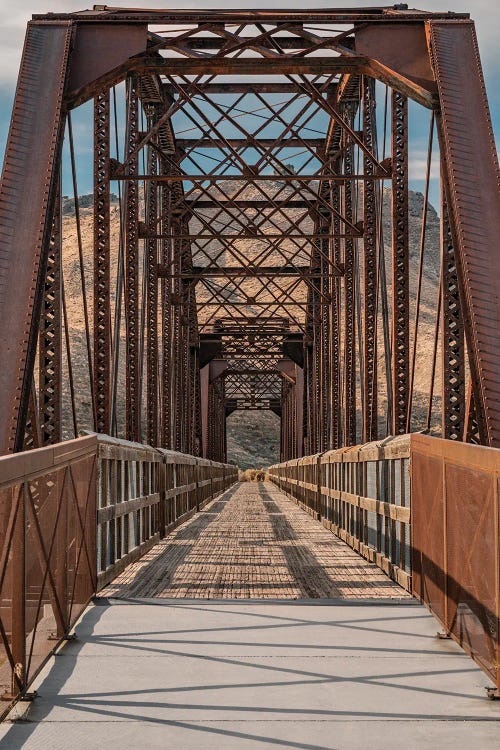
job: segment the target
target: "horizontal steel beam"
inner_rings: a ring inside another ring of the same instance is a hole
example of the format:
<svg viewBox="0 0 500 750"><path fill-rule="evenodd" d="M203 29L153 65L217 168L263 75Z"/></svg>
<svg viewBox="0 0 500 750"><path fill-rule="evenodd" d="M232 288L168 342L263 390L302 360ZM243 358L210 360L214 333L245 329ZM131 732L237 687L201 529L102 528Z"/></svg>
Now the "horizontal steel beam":
<svg viewBox="0 0 500 750"><path fill-rule="evenodd" d="M138 57L130 60L130 70L137 73L165 75L199 75L203 74L214 75L270 75L315 74L320 75L362 72L370 62L368 58L361 56L298 57L294 55L284 57L263 57L231 58L227 57L179 58Z"/></svg>
<svg viewBox="0 0 500 750"><path fill-rule="evenodd" d="M348 24L363 21L391 23L400 23L430 20L454 20L471 18L469 13L433 12L403 9L399 10L393 6L309 10L273 9L266 10L224 9L217 10L165 9L109 8L105 5L97 5L94 9L69 13L33 14L33 20L51 21L58 20L72 20L86 23L97 22L110 25L115 22L139 22L151 24L218 24L297 23L308 25L315 23L325 24L332 23L343 23Z"/></svg>
<svg viewBox="0 0 500 750"><path fill-rule="evenodd" d="M276 145L277 148L299 148L303 149L305 145L311 148L321 148L325 146L325 138L290 138L277 141L277 138L229 138L226 140L218 139L176 138L176 146L183 149L196 147L197 148L214 148L223 149L229 146L233 148L256 148L256 145L266 148L270 148Z"/></svg>
<svg viewBox="0 0 500 750"><path fill-rule="evenodd" d="M281 82L283 83L269 83L258 81L260 82L242 82L197 84L197 88L204 94L208 95L217 94L238 94L251 93L256 90L260 94L295 94L301 91L299 84ZM189 95L190 88L180 84L177 89L170 84L165 83L163 85L165 93L172 97L180 90ZM325 91L329 94L335 90L337 84L330 84Z"/></svg>
<svg viewBox="0 0 500 750"><path fill-rule="evenodd" d="M264 232L254 231L246 231L242 230L241 233L229 234L214 230L212 234L200 234L196 233L184 235L175 234L175 240L188 240L194 243L199 240L228 241L245 240L250 238L261 241L290 240L306 239L311 241L318 239L323 239L321 240L359 237L363 237L363 232L355 233L337 233L333 234L325 233L290 233L285 231L280 234L269 234ZM169 239L171 235L163 233L139 232L139 239Z"/></svg>
<svg viewBox="0 0 500 750"><path fill-rule="evenodd" d="M219 267L215 268L195 267L189 272L179 274L171 273L165 265L159 264L157 274L159 278L183 278L190 279L198 277L213 278L230 277L279 277L277 276L317 278L338 277L342 275L340 269L329 274L317 272L312 272L309 266L293 267L282 266L240 267Z"/></svg>
<svg viewBox="0 0 500 750"><path fill-rule="evenodd" d="M348 175L340 174L314 175L264 175L251 173L249 168L249 174L232 175L189 175L182 173L176 175L124 174L117 170L112 170L111 180L122 181L153 181L158 183L188 181L193 183L202 182L214 183L219 182L248 180L258 182L301 182L305 183L314 182L326 182L364 181L385 180L390 179L391 173L386 171L371 175L358 174Z"/></svg>

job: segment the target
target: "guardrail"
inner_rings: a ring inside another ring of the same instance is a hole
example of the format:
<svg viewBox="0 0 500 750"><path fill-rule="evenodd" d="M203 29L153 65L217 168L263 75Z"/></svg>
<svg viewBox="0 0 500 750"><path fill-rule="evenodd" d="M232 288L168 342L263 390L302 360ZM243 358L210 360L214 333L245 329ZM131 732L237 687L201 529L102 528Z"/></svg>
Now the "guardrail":
<svg viewBox="0 0 500 750"><path fill-rule="evenodd" d="M374 563L426 605L443 626L444 634L456 640L490 677L500 692L500 501L500 450L462 443L419 434L411 434L351 448L336 450L275 465L268 470L271 480L303 508L318 519L358 552Z"/></svg>
<svg viewBox="0 0 500 750"><path fill-rule="evenodd" d="M97 584L98 590L115 578L126 566L143 555L166 534L235 482L238 477L237 467L183 454L99 435L98 440L99 471L97 522L98 555Z"/></svg>
<svg viewBox="0 0 500 750"><path fill-rule="evenodd" d="M237 467L97 435L89 436L32 451L0 457L0 696L4 701L4 710L0 707L0 716L6 713L11 703L25 693L49 656L67 635L94 595L128 564L141 556L172 528L237 481Z"/></svg>
<svg viewBox="0 0 500 750"><path fill-rule="evenodd" d="M304 509L315 517L364 557L377 565L407 590L411 589L409 538L410 508L409 475L410 435L380 441L292 460L272 466L268 470L271 479Z"/></svg>

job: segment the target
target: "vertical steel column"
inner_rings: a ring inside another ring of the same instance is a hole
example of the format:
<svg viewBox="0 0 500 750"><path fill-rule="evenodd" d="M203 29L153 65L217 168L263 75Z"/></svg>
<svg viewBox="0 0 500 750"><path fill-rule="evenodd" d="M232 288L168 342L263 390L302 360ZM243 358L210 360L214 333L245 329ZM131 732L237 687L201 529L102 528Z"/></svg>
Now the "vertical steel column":
<svg viewBox="0 0 500 750"><path fill-rule="evenodd" d="M442 307L442 324L443 392L442 415L442 437L461 441L464 435L465 423L465 349L464 328L460 301L458 275L447 204L444 190L441 190L441 201L442 285L443 302Z"/></svg>
<svg viewBox="0 0 500 750"><path fill-rule="evenodd" d="M356 332L355 295L355 286L354 263L355 253L354 238L346 237L344 243L344 295L343 306L344 320L343 324L344 336L344 406L345 412L344 439L345 445L354 445L357 441L356 415ZM344 214L347 220L352 223L353 217L353 210L352 181L347 178L344 184ZM354 153L353 146L345 143L344 169L346 176L353 174L354 170ZM349 120L351 125L354 119L351 112Z"/></svg>
<svg viewBox="0 0 500 750"><path fill-rule="evenodd" d="M111 380L111 321L110 298L110 198L109 194L110 146L110 106L109 89L96 96L94 102L94 332L94 390L96 401L96 431L109 434L110 428Z"/></svg>
<svg viewBox="0 0 500 750"><path fill-rule="evenodd" d="M40 320L39 345L39 411L40 441L43 446L62 441L62 312L61 277L62 224L60 178L59 179L55 202L51 234L49 244Z"/></svg>
<svg viewBox="0 0 500 750"><path fill-rule="evenodd" d="M364 399L362 421L362 441L367 442L376 439L378 431L377 378L377 243L377 220L375 182L370 177L374 175L375 167L372 160L365 154L363 155L364 174L369 178L364 180L363 189L364 236L363 247L364 251L363 258L364 283L363 290L363 344L364 348L363 369L363 383ZM364 143L373 154L376 142L375 107L375 82L373 78L363 76L363 127Z"/></svg>
<svg viewBox="0 0 500 750"><path fill-rule="evenodd" d="M125 185L125 296L126 352L126 436L128 440L140 441L140 421L141 401L139 389L139 254L138 222L139 218L139 188L136 180L126 180ZM126 143L129 173L135 176L138 172L138 155L131 156L137 144L138 136L139 103L138 96L138 81L134 76L127 80L127 118Z"/></svg>
<svg viewBox="0 0 500 750"><path fill-rule="evenodd" d="M408 190L408 102L407 97L393 90L392 95L392 166L393 170L392 189L392 362L393 418L392 431L394 435L405 434L408 410L409 392L409 245Z"/></svg>
<svg viewBox="0 0 500 750"><path fill-rule="evenodd" d="M341 375L340 366L341 354L340 331L341 293L340 278L334 277L331 285L332 299L330 306L330 333L331 337L330 350L331 396L330 437L330 448L337 448L342 445L341 392ZM341 266L341 243L339 238L340 230L340 220L334 215L332 221L332 233L334 237L330 245L330 259L337 268ZM338 183L332 183L331 190L331 203L335 212L340 212L340 189Z"/></svg>
<svg viewBox="0 0 500 750"><path fill-rule="evenodd" d="M147 228L146 251L146 271L147 275L146 284L146 328L147 344L146 367L146 439L149 444L154 446L158 445L158 269L158 243L155 236L158 232L157 222L158 212L158 184L153 178L147 181L146 208L146 222ZM158 174L158 162L156 151L152 146L148 146L148 174L154 177ZM156 121L156 109L152 107L148 114L148 125L150 129Z"/></svg>
<svg viewBox="0 0 500 750"><path fill-rule="evenodd" d="M183 421L182 417L183 385L183 366L182 347L183 343L182 336L182 279L180 278L181 268L182 241L174 237L173 248L173 270L174 274L173 291L173 300L174 304L173 311L173 428L174 432L173 439L173 448L178 451L182 451L182 437ZM183 231L182 225L179 225L179 231Z"/></svg>
<svg viewBox="0 0 500 750"><path fill-rule="evenodd" d="M162 219L162 262L167 270L166 276L161 281L161 296L162 300L161 307L162 315L161 319L162 329L162 375L161 379L162 409L162 428L161 445L166 448L172 448L172 357L173 353L172 346L172 281L171 277L172 269L172 239L171 235L176 231L171 220L171 201L172 193L169 183L163 183L161 187Z"/></svg>
<svg viewBox="0 0 500 750"><path fill-rule="evenodd" d="M320 239L320 246L322 253L320 261L321 271L320 287L322 295L319 301L320 339L320 355L319 359L320 365L318 376L319 380L319 392L320 396L319 403L320 410L319 433L319 441L318 450L324 451L330 448L331 432L331 405L332 401L331 382L331 361L330 357L331 337L330 317L331 309L331 292L329 259L330 255L330 239ZM320 229L320 234L330 234L331 217L325 218Z"/></svg>

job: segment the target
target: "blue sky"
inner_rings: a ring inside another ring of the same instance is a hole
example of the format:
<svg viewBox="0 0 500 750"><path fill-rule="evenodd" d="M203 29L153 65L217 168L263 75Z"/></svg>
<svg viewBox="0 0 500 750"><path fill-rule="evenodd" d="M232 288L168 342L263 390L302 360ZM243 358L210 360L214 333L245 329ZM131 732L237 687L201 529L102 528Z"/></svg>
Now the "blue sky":
<svg viewBox="0 0 500 750"><path fill-rule="evenodd" d="M26 23L32 13L56 12L77 10L78 6L68 0L19 0L14 4L9 0L0 0L0 148L3 155ZM498 0L445 0L439 1L429 0L418 7L434 11L445 11L449 10L470 12L476 25L494 129L498 142L500 131L500 57L497 50L498 44L497 33L500 15ZM422 108L415 106L415 115L412 119L411 132L411 188L422 191L426 154L428 115ZM79 193L89 192L91 188L89 166L91 154L91 142L90 111L75 118L74 126L77 146L77 161L79 165ZM233 1L227 2L188 2L181 0L179 7L213 8L220 7L255 7L258 3ZM338 3L314 3L315 7L326 6L330 7L365 6L372 4L366 0L339 0ZM120 6L168 7L170 3L151 0L142 4L134 0L121 0ZM303 3L292 0L281 2L267 0L261 7L278 7L282 8L303 7ZM431 201L436 205L438 193L437 166L436 161L431 190ZM64 180L64 192L71 192L67 173Z"/></svg>

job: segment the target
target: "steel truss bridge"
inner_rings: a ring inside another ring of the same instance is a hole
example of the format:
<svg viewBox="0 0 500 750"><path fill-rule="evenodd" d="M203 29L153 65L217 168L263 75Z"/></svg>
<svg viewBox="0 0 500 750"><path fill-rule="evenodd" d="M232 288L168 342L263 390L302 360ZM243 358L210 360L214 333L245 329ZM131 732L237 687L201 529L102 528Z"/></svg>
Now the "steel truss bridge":
<svg viewBox="0 0 500 750"><path fill-rule="evenodd" d="M0 452L0 526L3 536L0 562L2 683L10 701L25 693L52 646L34 647L47 606L54 611L53 640L63 639L90 599L173 528L237 480L236 468L226 463L226 418L236 410L272 410L281 421L280 463L270 469L271 480L354 549L427 604L444 625L499 686L499 520L498 487L500 435L500 203L498 162L473 22L467 14L426 12L395 7L315 10L140 10L99 6L77 13L37 15L28 24L0 185ZM440 239L429 238L429 191L439 181ZM418 218L411 214L409 180L420 180L424 196ZM93 206L82 206L79 185L93 181ZM76 250L68 261L69 236Z"/></svg>

